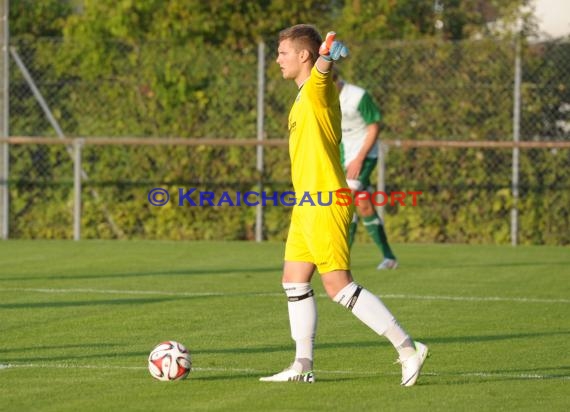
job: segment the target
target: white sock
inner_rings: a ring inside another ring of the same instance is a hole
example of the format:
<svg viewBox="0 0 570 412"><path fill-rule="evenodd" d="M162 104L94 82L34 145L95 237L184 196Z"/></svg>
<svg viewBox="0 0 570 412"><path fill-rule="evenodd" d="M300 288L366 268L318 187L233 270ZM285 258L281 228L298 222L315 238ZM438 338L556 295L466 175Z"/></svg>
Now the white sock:
<svg viewBox="0 0 570 412"><path fill-rule="evenodd" d="M335 296L333 300L351 310L354 315L370 328L378 334L386 337L393 345L403 359L407 358L410 347L409 343L413 343L410 337L400 326L393 315L378 297L355 283L356 282L352 282L346 286Z"/></svg>
<svg viewBox="0 0 570 412"><path fill-rule="evenodd" d="M295 360L293 367L300 372L306 372L312 370L313 356L313 349L317 323L317 316L316 301L310 283L283 283L283 287L288 298L288 309L291 331L291 335L296 344L296 351Z"/></svg>
<svg viewBox="0 0 570 412"><path fill-rule="evenodd" d="M400 360L405 360L417 353L416 352L415 344L412 339L398 323L399 322L395 322L395 324L384 333L384 336L389 339L392 344L393 344L399 355Z"/></svg>

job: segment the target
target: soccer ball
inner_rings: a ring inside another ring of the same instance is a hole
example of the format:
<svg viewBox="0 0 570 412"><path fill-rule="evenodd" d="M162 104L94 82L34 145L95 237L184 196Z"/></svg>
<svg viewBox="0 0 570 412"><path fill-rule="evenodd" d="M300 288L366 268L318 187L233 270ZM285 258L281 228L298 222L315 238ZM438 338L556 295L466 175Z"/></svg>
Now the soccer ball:
<svg viewBox="0 0 570 412"><path fill-rule="evenodd" d="M185 379L191 370L191 357L187 348L183 345L175 341L166 341L157 345L151 352L148 359L148 368L151 375L156 379L162 381L170 381Z"/></svg>

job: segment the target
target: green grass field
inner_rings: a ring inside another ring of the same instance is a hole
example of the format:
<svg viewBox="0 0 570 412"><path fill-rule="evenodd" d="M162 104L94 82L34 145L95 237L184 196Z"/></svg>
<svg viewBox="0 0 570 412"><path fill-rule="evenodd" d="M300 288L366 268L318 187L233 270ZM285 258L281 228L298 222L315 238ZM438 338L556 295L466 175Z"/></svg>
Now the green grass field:
<svg viewBox="0 0 570 412"><path fill-rule="evenodd" d="M7 241L0 243L0 411L156 411L179 410L244 411L324 411L507 410L565 411L570 409L570 249L561 247L529 247L442 245L394 245L402 266L397 271L377 272L378 255L373 244L356 244L352 254L355 280L380 296L411 335L429 345L432 353L415 388L400 388L400 367L392 363L398 356L384 338L375 335L343 308L325 298L317 275L312 283L318 296L319 322L315 354L315 385L260 383L258 377L281 370L293 360L293 344L289 336L286 303L279 280L284 245L277 243L70 241ZM160 340L179 340L191 349L194 369L187 380L176 382L156 382L146 369L147 354Z"/></svg>

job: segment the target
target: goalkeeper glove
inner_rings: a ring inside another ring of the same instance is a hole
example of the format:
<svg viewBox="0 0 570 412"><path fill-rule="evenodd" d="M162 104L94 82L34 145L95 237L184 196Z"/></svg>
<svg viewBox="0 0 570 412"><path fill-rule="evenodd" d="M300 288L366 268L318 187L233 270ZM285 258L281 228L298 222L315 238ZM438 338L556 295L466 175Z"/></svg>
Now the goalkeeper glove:
<svg viewBox="0 0 570 412"><path fill-rule="evenodd" d="M327 61L338 60L342 57L347 57L349 53L347 47L341 42L335 40L336 32L328 32L326 36L325 40L321 45L319 50L319 54Z"/></svg>

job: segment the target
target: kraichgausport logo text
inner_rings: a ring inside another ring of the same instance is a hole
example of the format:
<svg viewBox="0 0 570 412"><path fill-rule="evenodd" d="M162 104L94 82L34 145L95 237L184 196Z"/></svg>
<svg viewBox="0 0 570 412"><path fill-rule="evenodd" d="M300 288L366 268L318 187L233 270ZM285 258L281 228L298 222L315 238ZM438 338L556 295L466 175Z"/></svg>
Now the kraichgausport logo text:
<svg viewBox="0 0 570 412"><path fill-rule="evenodd" d="M218 193L211 191L200 191L196 188L177 188L176 193L177 197L175 205L180 206L200 207L245 206L251 207L258 206L328 206L335 204L341 206L359 205L363 200L370 200L374 206L394 205L407 206L418 206L418 197L424 192L418 191L393 191L389 193L382 191L369 192L365 191L352 192L349 188L342 188L335 191L310 193L306 192L297 193L293 191L275 192L259 191L231 192L225 191ZM154 206L164 206L170 202L171 198L170 192L163 188L152 188L148 194L148 202Z"/></svg>

